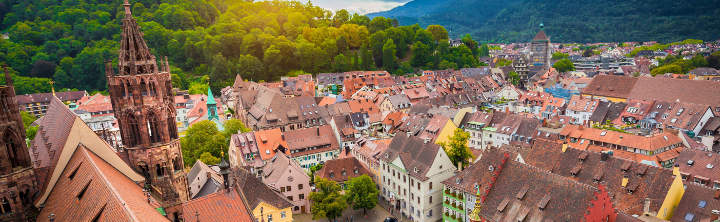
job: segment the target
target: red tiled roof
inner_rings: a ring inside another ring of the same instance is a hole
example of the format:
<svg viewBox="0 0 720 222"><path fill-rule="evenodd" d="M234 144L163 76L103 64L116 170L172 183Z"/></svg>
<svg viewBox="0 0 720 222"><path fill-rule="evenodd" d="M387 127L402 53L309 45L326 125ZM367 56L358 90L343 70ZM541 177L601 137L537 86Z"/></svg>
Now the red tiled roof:
<svg viewBox="0 0 720 222"><path fill-rule="evenodd" d="M51 213L55 214L56 221L90 221L97 217L101 221L107 221L111 220L122 221L169 221L156 210L157 202L148 200L141 187L81 144L73 155L48 198L38 218L42 220Z"/></svg>
<svg viewBox="0 0 720 222"><path fill-rule="evenodd" d="M275 129L256 131L255 134L255 140L257 144L258 150L262 159L267 160L271 158L275 155L276 149L281 146L286 148L286 154L289 155L289 151L287 142L283 137L280 128L273 128Z"/></svg>
<svg viewBox="0 0 720 222"><path fill-rule="evenodd" d="M222 190L197 199L191 200L182 204L183 216L184 221L209 221L220 222L225 221L229 222L234 221L253 221L240 195L233 189L230 191L226 191Z"/></svg>
<svg viewBox="0 0 720 222"><path fill-rule="evenodd" d="M347 181L351 178L360 176L364 174L372 177L372 173L367 169L354 157L335 159L326 161L322 168L316 172L316 176L338 182L343 182Z"/></svg>

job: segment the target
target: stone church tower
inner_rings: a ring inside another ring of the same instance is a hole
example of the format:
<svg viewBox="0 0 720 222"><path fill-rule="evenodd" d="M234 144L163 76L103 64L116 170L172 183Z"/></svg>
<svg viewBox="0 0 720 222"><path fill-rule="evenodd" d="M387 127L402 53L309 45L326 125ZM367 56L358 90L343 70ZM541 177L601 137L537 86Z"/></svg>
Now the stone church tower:
<svg viewBox="0 0 720 222"><path fill-rule="evenodd" d="M25 141L25 132L24 127L15 96L15 93L12 80L6 69L5 71L5 81L6 85L0 85L0 221L24 221L30 211L34 210L32 203L32 196L36 190L36 184L30 155Z"/></svg>
<svg viewBox="0 0 720 222"><path fill-rule="evenodd" d="M123 21L122 41L119 51L118 70L115 74L111 64L106 62L106 73L108 80L109 90L114 113L118 121L121 132L124 148L120 153L136 171L145 176L146 182L155 197L161 201L164 207L172 206L188 200L188 190L186 176L176 124L176 113L172 91L170 70L167 60L158 63L145 42L141 31L130 11L130 4L125 0L125 17Z"/></svg>

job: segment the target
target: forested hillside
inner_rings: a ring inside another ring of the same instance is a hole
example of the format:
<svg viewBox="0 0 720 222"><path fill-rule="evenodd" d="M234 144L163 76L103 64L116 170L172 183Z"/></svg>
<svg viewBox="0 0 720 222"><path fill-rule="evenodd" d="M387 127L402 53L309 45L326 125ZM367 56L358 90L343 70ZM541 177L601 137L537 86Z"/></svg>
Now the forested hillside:
<svg viewBox="0 0 720 222"><path fill-rule="evenodd" d="M236 74L255 81L272 81L289 74L381 69L397 74L412 72L420 68L453 68L478 66L477 51L464 46L451 48L447 42L447 31L442 27L398 26L397 21L378 17L371 20L367 16L351 15L344 10L334 13L305 3L282 1L270 1L252 2L240 0L131 0L133 14L145 35L145 39L157 57L168 56L172 67L174 86L200 93L209 84L214 91L231 84ZM8 65L16 79L18 94L49 91L49 81L54 79L57 88L89 90L104 90L106 86L103 61L111 59L116 63L123 15L122 0L0 0L1 29L9 38L0 40L0 62ZM470 39L465 39L469 45L478 45Z"/></svg>
<svg viewBox="0 0 720 222"><path fill-rule="evenodd" d="M683 1L667 0L648 1L644 0L598 0L576 1L554 0L444 0L435 1L424 0L416 0L389 11L372 14L368 16L382 16L398 19L401 24L438 24L447 27L451 36L459 36L469 33L479 41L502 42L528 42L538 30L539 23L544 23L547 32L554 42L608 42L631 41L651 41L672 42L690 38L708 40L717 40L720 36L720 0L687 0Z"/></svg>

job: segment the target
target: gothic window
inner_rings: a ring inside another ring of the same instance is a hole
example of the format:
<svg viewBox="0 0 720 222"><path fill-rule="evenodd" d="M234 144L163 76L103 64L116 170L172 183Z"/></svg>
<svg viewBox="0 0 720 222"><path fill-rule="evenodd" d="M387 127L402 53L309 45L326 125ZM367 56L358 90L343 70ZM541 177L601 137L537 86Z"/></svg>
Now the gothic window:
<svg viewBox="0 0 720 222"><path fill-rule="evenodd" d="M177 132L177 128L175 120L173 117L168 117L167 121L168 127L169 135L171 139L177 139L178 137Z"/></svg>
<svg viewBox="0 0 720 222"><path fill-rule="evenodd" d="M143 97L148 95L147 88L147 84L146 84L144 79L142 79L140 84L141 94Z"/></svg>
<svg viewBox="0 0 720 222"><path fill-rule="evenodd" d="M139 162L137 166L141 174L145 177L150 177L149 172L147 164L143 162Z"/></svg>
<svg viewBox="0 0 720 222"><path fill-rule="evenodd" d="M129 115L127 120L128 122L128 131L129 135L127 137L127 143L128 147L132 147L136 146L140 144L140 135L138 122L133 115Z"/></svg>
<svg viewBox="0 0 720 222"><path fill-rule="evenodd" d="M3 139L6 143L6 156L7 156L10 163L11 168L15 168L16 167L21 166L21 160L19 159L19 155L18 155L21 150L19 144L17 143L15 138L13 138L13 132L8 129L4 134L4 138Z"/></svg>
<svg viewBox="0 0 720 222"><path fill-rule="evenodd" d="M173 160L173 165L174 171L178 171L182 170L182 165L180 163L179 157L175 157Z"/></svg>
<svg viewBox="0 0 720 222"><path fill-rule="evenodd" d="M158 126L159 122L155 114L149 114L147 119L148 130L151 144L152 143L156 143L161 141L161 134Z"/></svg>
<svg viewBox="0 0 720 222"><path fill-rule="evenodd" d="M12 209L10 203L6 197L3 197L2 202L2 214L7 214L12 213Z"/></svg>
<svg viewBox="0 0 720 222"><path fill-rule="evenodd" d="M120 92L118 93L122 94L123 99L124 98L127 98L128 96L126 88L126 84L125 82L121 82L120 87Z"/></svg>
<svg viewBox="0 0 720 222"><path fill-rule="evenodd" d="M165 172L164 167L159 164L156 164L156 175L157 177L161 177L165 176Z"/></svg>
<svg viewBox="0 0 720 222"><path fill-rule="evenodd" d="M154 81L150 81L149 84L149 95L153 97L157 95L156 88L156 83L155 85Z"/></svg>

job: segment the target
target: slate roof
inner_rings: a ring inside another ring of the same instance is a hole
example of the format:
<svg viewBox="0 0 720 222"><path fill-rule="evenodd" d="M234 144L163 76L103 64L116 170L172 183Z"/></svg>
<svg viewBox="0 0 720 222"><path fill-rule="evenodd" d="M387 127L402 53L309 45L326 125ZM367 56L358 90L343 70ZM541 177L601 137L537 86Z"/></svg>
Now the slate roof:
<svg viewBox="0 0 720 222"><path fill-rule="evenodd" d="M354 157L347 158L335 159L326 161L322 168L316 172L316 176L337 182L342 183L348 181L349 179L363 175L367 175L372 177L372 173L366 168Z"/></svg>
<svg viewBox="0 0 720 222"><path fill-rule="evenodd" d="M388 148L381 154L380 159L389 164L397 158L400 158L409 175L423 181L428 180L427 172L433 163L439 149L441 149L439 145L432 143L426 143L421 139L413 136L409 137L406 135L398 133L392 140ZM417 171L413 170L417 168Z"/></svg>
<svg viewBox="0 0 720 222"><path fill-rule="evenodd" d="M251 214L246 207L240 195L233 189L227 192L225 191L217 192L197 199L191 200L182 204L183 216L184 221L212 221L216 222L227 221L253 221Z"/></svg>
<svg viewBox="0 0 720 222"><path fill-rule="evenodd" d="M55 214L56 221L90 221L96 218L100 221L169 221L156 211L157 203L151 200L149 204L147 198L140 186L104 160L82 145L80 145L73 154L48 198L38 218L47 218L50 213Z"/></svg>

